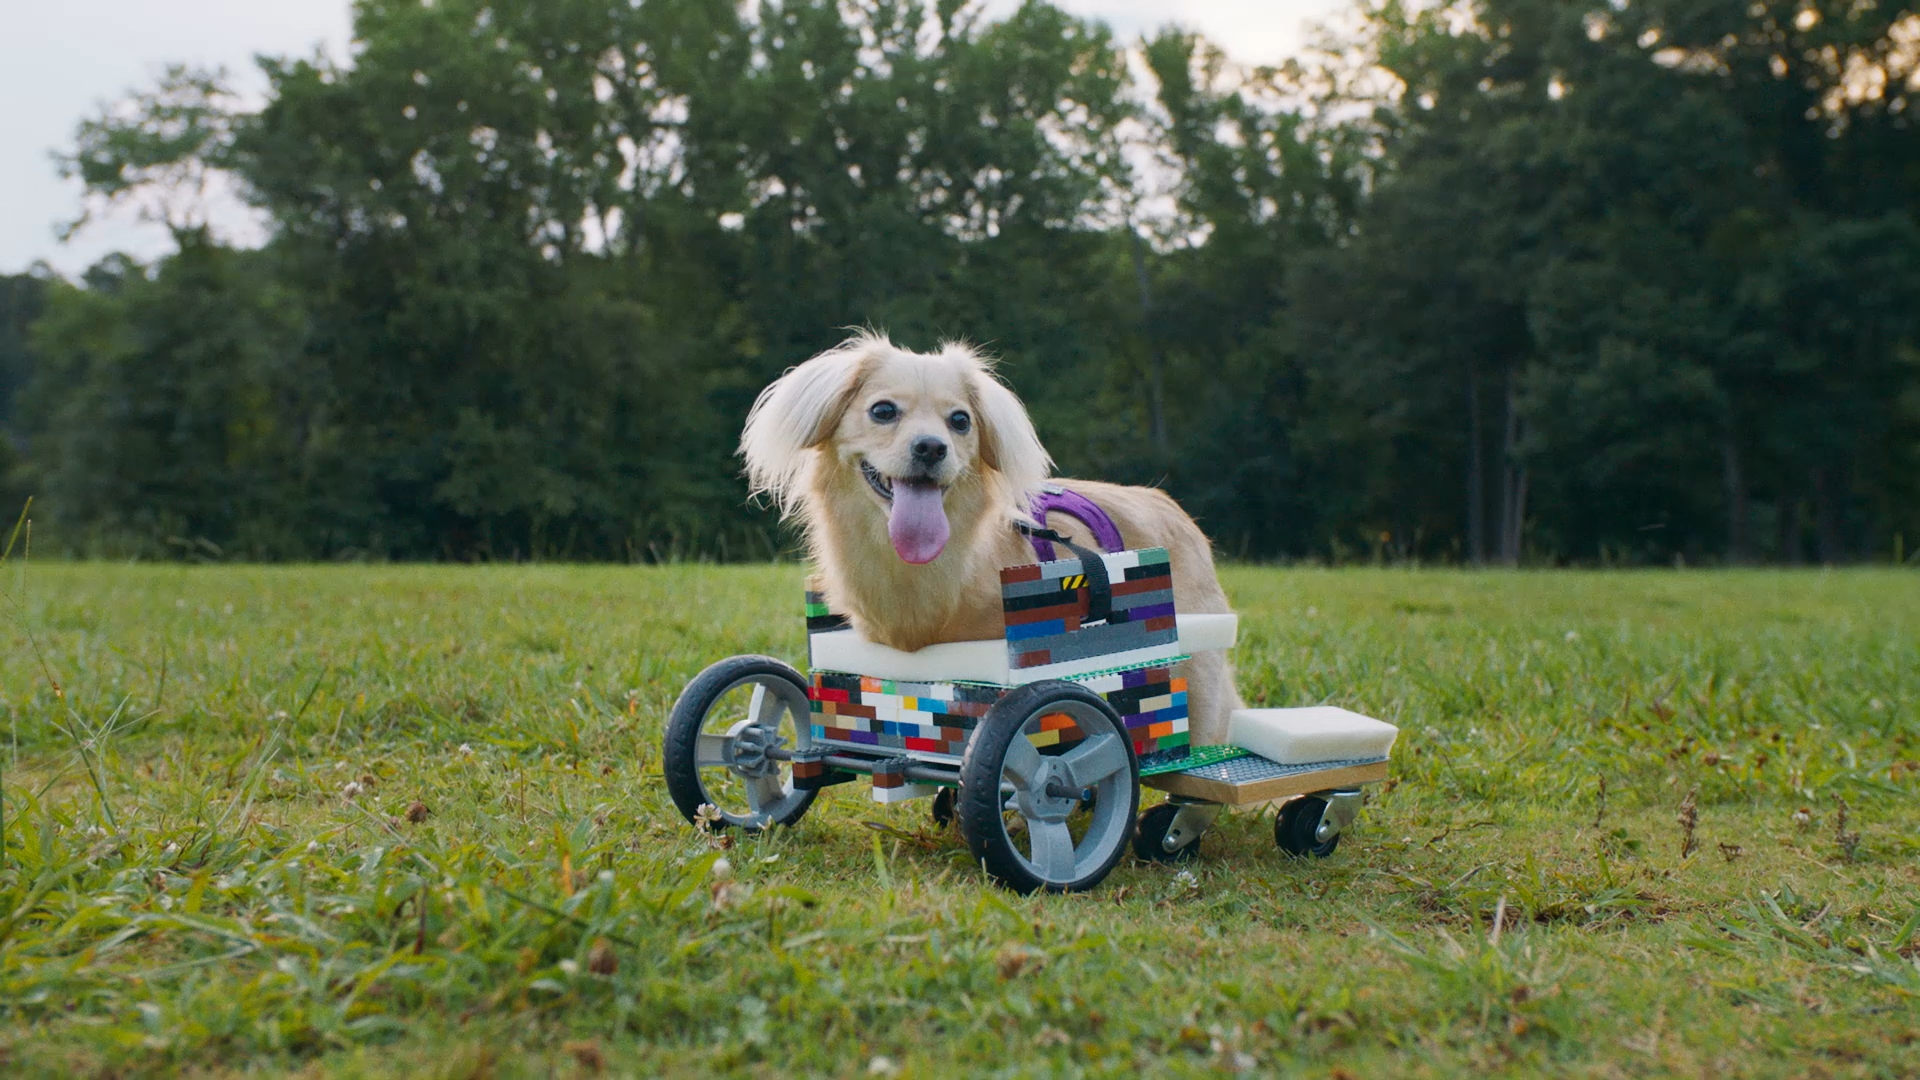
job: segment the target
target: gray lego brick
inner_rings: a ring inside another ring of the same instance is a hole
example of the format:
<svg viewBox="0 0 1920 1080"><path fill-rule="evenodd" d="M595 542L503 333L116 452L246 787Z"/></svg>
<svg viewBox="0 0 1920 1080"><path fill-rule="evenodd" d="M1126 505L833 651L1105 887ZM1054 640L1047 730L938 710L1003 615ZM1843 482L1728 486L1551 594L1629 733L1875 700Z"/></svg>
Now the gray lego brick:
<svg viewBox="0 0 1920 1080"><path fill-rule="evenodd" d="M1042 650L1052 653L1049 663L1060 663L1095 656L1175 643L1177 636L1177 626L1151 631L1142 623L1104 624L1063 633L1008 642L1009 652L1015 656Z"/></svg>
<svg viewBox="0 0 1920 1080"><path fill-rule="evenodd" d="M1127 595L1116 596L1112 598L1112 609L1118 611L1169 604L1174 602L1173 590L1170 588Z"/></svg>

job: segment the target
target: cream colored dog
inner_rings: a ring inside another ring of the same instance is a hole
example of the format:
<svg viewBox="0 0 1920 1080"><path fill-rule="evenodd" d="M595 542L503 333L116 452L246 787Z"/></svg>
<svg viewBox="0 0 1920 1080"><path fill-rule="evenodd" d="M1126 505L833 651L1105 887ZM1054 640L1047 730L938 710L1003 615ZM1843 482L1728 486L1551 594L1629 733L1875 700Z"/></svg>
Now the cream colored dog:
<svg viewBox="0 0 1920 1080"><path fill-rule="evenodd" d="M866 331L792 369L762 392L750 412L739 447L753 491L770 496L785 514L801 517L828 603L870 640L906 651L941 642L998 638L1003 633L999 570L1036 561L1030 542L1014 528L1053 465L1021 403L973 349L953 343L927 355L898 348L882 335ZM1214 570L1210 544L1193 520L1161 490L1076 480L1060 480L1107 512L1128 548L1165 547L1170 553L1177 604L1185 613L1231 612ZM1195 745L1223 742L1230 712L1241 704L1223 653L1202 653L1188 664L1190 728ZM1099 547L1080 523L1056 517L1047 523L1080 545Z"/></svg>

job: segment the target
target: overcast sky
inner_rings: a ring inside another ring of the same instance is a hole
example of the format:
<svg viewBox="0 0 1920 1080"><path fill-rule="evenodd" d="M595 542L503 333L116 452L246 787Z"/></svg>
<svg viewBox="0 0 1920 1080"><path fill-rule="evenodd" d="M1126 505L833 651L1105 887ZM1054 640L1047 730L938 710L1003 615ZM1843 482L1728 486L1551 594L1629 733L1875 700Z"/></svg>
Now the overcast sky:
<svg viewBox="0 0 1920 1080"><path fill-rule="evenodd" d="M68 244L59 243L54 228L80 211L79 185L59 179L50 152L68 145L77 122L133 87L149 84L169 61L230 68L248 92L259 93L265 86L251 60L258 53L307 55L319 49L344 57L350 33L349 0L53 0L4 0L6 32L0 35L0 221L0 273L18 272L42 258L64 273L75 273L113 249L148 259L171 248L163 228L138 223L131 214L92 224ZM1240 61L1272 63L1298 49L1305 27L1344 6L1342 0L1057 0L1069 10L1106 19L1124 37L1175 21L1205 33ZM216 225L236 239L248 232L245 212L237 207L216 216ZM1010 10L1018 0L988 0L991 10Z"/></svg>

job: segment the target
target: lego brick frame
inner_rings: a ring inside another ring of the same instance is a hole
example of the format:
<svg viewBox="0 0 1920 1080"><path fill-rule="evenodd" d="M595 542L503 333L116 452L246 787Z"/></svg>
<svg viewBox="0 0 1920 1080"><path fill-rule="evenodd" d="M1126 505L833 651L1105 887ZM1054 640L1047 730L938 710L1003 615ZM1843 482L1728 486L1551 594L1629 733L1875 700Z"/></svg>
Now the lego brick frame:
<svg viewBox="0 0 1920 1080"><path fill-rule="evenodd" d="M912 683L816 671L809 684L811 739L817 745L836 746L872 753L893 751L958 764L975 725L1010 688L966 683ZM1139 668L1079 679L1077 683L1105 697L1120 715L1138 756L1183 750L1189 742L1186 679L1176 677L1169 666ZM1066 738L1055 729L1037 728L1027 733L1037 747L1053 746Z"/></svg>
<svg viewBox="0 0 1920 1080"><path fill-rule="evenodd" d="M1086 625L1093 593L1082 562L1077 558L1011 567L1001 571L1003 615L1010 667L1030 677L1072 678L1093 670L1173 659L1179 649L1170 561L1164 547L1101 555L1112 596L1106 620Z"/></svg>
<svg viewBox="0 0 1920 1080"><path fill-rule="evenodd" d="M1105 697L1121 717L1138 756L1183 757L1190 740L1186 680L1175 676L1171 664L1181 658L1169 558L1163 547L1102 555L1112 599L1107 619L1087 625L1092 596L1085 567L1077 557L1012 567L1000 572L1009 666L1029 678L1067 678ZM958 764L977 721L1011 688L995 684L890 680L850 673L814 671L809 689L812 742L873 753L892 751ZM822 592L809 590L805 596L808 634L829 633L847 628L846 618L831 611ZM1071 724L1047 726L1043 716L1030 721L1027 735L1040 748L1072 744Z"/></svg>

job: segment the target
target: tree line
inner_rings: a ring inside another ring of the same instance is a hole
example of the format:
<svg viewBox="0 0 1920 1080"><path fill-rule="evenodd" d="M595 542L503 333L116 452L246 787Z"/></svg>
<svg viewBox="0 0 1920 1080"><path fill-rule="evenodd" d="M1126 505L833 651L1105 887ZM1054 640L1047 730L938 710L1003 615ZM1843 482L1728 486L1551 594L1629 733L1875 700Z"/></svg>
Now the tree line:
<svg viewBox="0 0 1920 1080"><path fill-rule="evenodd" d="M358 0L349 57L263 58L265 101L235 97L222 74L180 69L82 125L62 163L99 205L139 201L167 218L178 250L150 264L110 256L73 282L43 270L0 280L0 465L11 500L34 494L42 540L81 554L270 559L767 558L788 542L765 509L746 505L732 449L752 396L779 372L867 324L914 348L963 337L993 352L1068 474L1165 485L1233 556L1603 563L1903 560L1920 532L1920 157L1910 110L1920 86L1920 17L1897 6L1811 0L1370 0L1311 54L1269 67L1237 66L1201 37L1172 28L1134 43L1040 1L995 20L960 0ZM235 248L210 233L192 196L214 176L230 178L269 225L264 247Z"/></svg>

